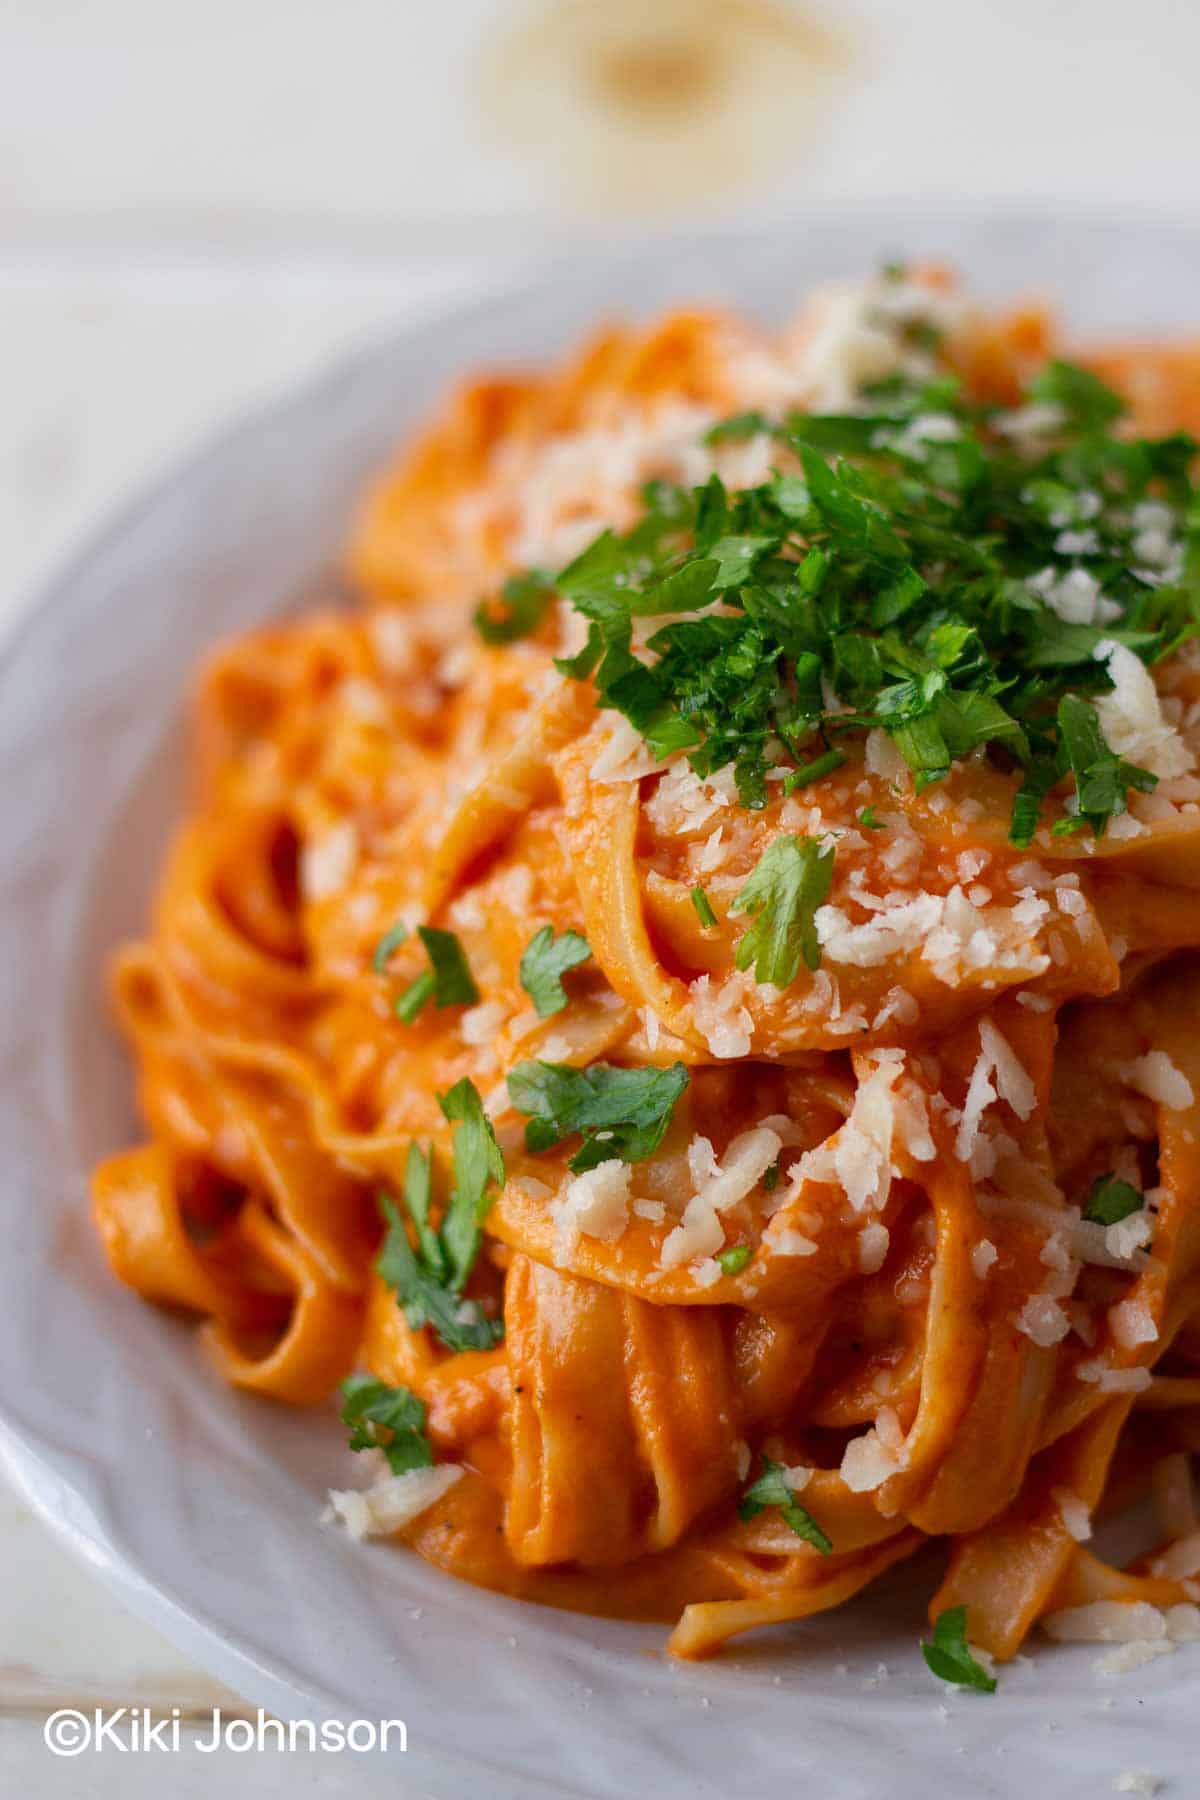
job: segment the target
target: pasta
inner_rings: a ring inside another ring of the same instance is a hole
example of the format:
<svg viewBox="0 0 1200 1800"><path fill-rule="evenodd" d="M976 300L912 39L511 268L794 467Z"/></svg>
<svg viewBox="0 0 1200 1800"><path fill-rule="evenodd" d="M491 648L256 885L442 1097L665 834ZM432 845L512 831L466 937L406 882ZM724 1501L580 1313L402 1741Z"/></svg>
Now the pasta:
<svg viewBox="0 0 1200 1800"><path fill-rule="evenodd" d="M1200 504L1192 498L1200 351L1127 346L1062 363L1042 313L982 314L940 270L900 270L817 297L780 337L700 311L603 333L562 370L469 383L367 495L347 552L357 600L219 648L198 679L196 800L169 853L148 936L115 958L114 1005L135 1056L147 1141L96 1170L93 1213L115 1273L148 1300L193 1314L220 1374L241 1388L299 1406L339 1401L375 1481L332 1500L355 1533L395 1535L439 1567L487 1587L561 1607L674 1623L673 1651L702 1657L741 1632L833 1608L935 1539L944 1549L930 1667L977 1687L1047 1617L1067 1636L1096 1607L1179 1609L1200 1599L1200 1535L1187 1458L1200 1447L1200 699ZM1123 1571L1091 1553L1092 1518L1154 1488L1163 1542Z"/></svg>

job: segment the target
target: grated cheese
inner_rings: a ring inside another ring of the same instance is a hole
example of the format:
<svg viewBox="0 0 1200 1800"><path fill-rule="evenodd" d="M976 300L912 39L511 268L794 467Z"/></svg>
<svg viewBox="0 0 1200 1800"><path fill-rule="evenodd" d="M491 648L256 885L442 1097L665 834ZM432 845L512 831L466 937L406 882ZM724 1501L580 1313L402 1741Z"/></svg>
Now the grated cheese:
<svg viewBox="0 0 1200 1800"><path fill-rule="evenodd" d="M1090 1510L1082 1499L1070 1490L1062 1486L1051 1489L1051 1497L1059 1509L1060 1516L1070 1536L1077 1542L1086 1542L1092 1535L1092 1530Z"/></svg>
<svg viewBox="0 0 1200 1800"><path fill-rule="evenodd" d="M1047 1294L1034 1294L1027 1299L1021 1311L1014 1318L1015 1327L1041 1348L1048 1348L1062 1341L1070 1331L1070 1320L1059 1299Z"/></svg>
<svg viewBox="0 0 1200 1800"><path fill-rule="evenodd" d="M873 1491L907 1465L907 1447L893 1408L883 1407L875 1423L865 1434L851 1440L846 1446L840 1470L843 1481L853 1493Z"/></svg>
<svg viewBox="0 0 1200 1800"><path fill-rule="evenodd" d="M971 1260L973 1271L976 1277L981 1280L985 1279L998 1259L998 1252L994 1244L989 1239L983 1239L973 1247Z"/></svg>
<svg viewBox="0 0 1200 1800"><path fill-rule="evenodd" d="M608 729L602 747L590 767L589 774L593 782L606 785L640 780L644 776L660 771L663 765L656 763L643 737L623 715L615 714Z"/></svg>
<svg viewBox="0 0 1200 1800"><path fill-rule="evenodd" d="M1096 707L1106 741L1118 755L1164 779L1186 774L1194 768L1194 757L1177 730L1164 718L1159 696L1149 669L1135 652L1111 639L1101 639L1092 655L1104 665L1114 685L1112 693L1097 696Z"/></svg>
<svg viewBox="0 0 1200 1800"><path fill-rule="evenodd" d="M1152 1573L1156 1576L1171 1580L1186 1580L1200 1574L1200 1528L1177 1541L1155 1559L1151 1565Z"/></svg>
<svg viewBox="0 0 1200 1800"><path fill-rule="evenodd" d="M1076 1372L1078 1378L1086 1382L1096 1384L1103 1392L1122 1392L1135 1393L1143 1391L1151 1385L1152 1379L1150 1371L1143 1367L1117 1368L1108 1363L1102 1357L1078 1365Z"/></svg>
<svg viewBox="0 0 1200 1800"><path fill-rule="evenodd" d="M1157 1341L1158 1330L1148 1306L1143 1302L1132 1298L1110 1307L1107 1317L1113 1340L1124 1349L1133 1349L1142 1344Z"/></svg>
<svg viewBox="0 0 1200 1800"><path fill-rule="evenodd" d="M861 1272L868 1275L876 1273L881 1269L887 1257L890 1244L890 1234L887 1228L881 1224L874 1222L861 1228L858 1234L858 1261Z"/></svg>
<svg viewBox="0 0 1200 1800"><path fill-rule="evenodd" d="M917 1161L930 1161L936 1156L923 1097L914 1086L898 1092L896 1088L905 1068L905 1054L897 1048L871 1052L872 1072L858 1084L851 1113L830 1139L805 1154L793 1168L788 1198L797 1198L807 1181L841 1185L854 1212L881 1209L889 1195L893 1174L893 1153L896 1143L902 1144Z"/></svg>
<svg viewBox="0 0 1200 1800"><path fill-rule="evenodd" d="M724 1243L725 1231L719 1215L749 1195L778 1156L784 1144L776 1131L761 1125L737 1136L727 1147L723 1160L719 1163L709 1139L696 1135L688 1148L688 1166L696 1190L687 1203L680 1223L667 1234L659 1254L662 1268L670 1268L695 1259L710 1258Z"/></svg>
<svg viewBox="0 0 1200 1800"><path fill-rule="evenodd" d="M748 972L737 972L714 987L710 976L702 975L689 986L693 1018L711 1053L721 1060L742 1059L751 1053L753 1019L744 1002L755 984Z"/></svg>
<svg viewBox="0 0 1200 1800"><path fill-rule="evenodd" d="M1004 1036L988 1018L980 1020L980 1052L972 1071L955 1140L955 1153L960 1161L969 1162L978 1144L983 1113L998 1099L1004 1099L1022 1122L1030 1117L1036 1102L1036 1090L1031 1079Z"/></svg>
<svg viewBox="0 0 1200 1800"><path fill-rule="evenodd" d="M771 1231L766 1241L768 1248L778 1255L785 1256L809 1256L817 1253L819 1248L818 1244L795 1229L783 1227Z"/></svg>
<svg viewBox="0 0 1200 1800"><path fill-rule="evenodd" d="M339 1522L355 1540L392 1534L406 1525L437 1501L466 1472L459 1464L441 1464L388 1477L363 1490L329 1490L328 1506L321 1519L326 1523Z"/></svg>
<svg viewBox="0 0 1200 1800"><path fill-rule="evenodd" d="M1189 1080L1164 1051L1153 1050L1129 1063L1119 1066L1117 1073L1136 1091L1171 1110L1183 1110L1194 1104L1195 1096Z"/></svg>
<svg viewBox="0 0 1200 1800"><path fill-rule="evenodd" d="M486 1001L463 1012L460 1023L460 1030L464 1043L473 1046L480 1046L495 1038L504 1022L505 1014L503 1006L497 1001Z"/></svg>
<svg viewBox="0 0 1200 1800"><path fill-rule="evenodd" d="M1015 906L976 907L958 884L945 895L924 892L913 896L901 892L885 897L867 920L854 923L841 907L828 903L817 909L814 922L821 948L832 962L859 967L875 967L894 959L919 955L942 985L957 986L964 977L984 970L1033 976L1046 972L1050 958L1036 947L1036 930L1049 915L1049 904L1030 893ZM862 905L871 905L871 899L858 887L852 897Z"/></svg>
<svg viewBox="0 0 1200 1800"><path fill-rule="evenodd" d="M569 1257L582 1233L607 1242L621 1237L627 1223L631 1170L627 1163L615 1158L604 1161L572 1179L552 1208L556 1221L558 1255L564 1259Z"/></svg>
<svg viewBox="0 0 1200 1800"><path fill-rule="evenodd" d="M300 859L300 885L305 898L310 901L324 901L343 891L348 885L355 871L360 851L358 834L353 821L343 820L321 837L304 844Z"/></svg>

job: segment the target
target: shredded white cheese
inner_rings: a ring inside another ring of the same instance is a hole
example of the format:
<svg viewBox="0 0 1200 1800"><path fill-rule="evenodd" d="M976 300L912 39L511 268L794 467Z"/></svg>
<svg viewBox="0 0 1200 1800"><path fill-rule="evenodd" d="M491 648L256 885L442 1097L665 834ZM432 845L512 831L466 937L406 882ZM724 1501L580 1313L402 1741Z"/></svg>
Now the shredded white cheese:
<svg viewBox="0 0 1200 1800"><path fill-rule="evenodd" d="M1194 766L1194 757L1175 727L1164 718L1159 696L1150 671L1134 651L1108 638L1100 641L1093 652L1095 659L1104 664L1114 685L1112 693L1099 695L1096 706L1104 736L1112 749L1124 759L1164 779L1189 773Z"/></svg>
<svg viewBox="0 0 1200 1800"><path fill-rule="evenodd" d="M1136 1091L1171 1110L1184 1110L1194 1104L1194 1092L1189 1080L1164 1051L1153 1050L1131 1062L1120 1066L1117 1073Z"/></svg>
<svg viewBox="0 0 1200 1800"><path fill-rule="evenodd" d="M359 856L359 837L353 821L343 820L322 836L304 844L300 859L300 884L305 898L310 901L323 901L343 892L353 876Z"/></svg>
<svg viewBox="0 0 1200 1800"><path fill-rule="evenodd" d="M858 1084L851 1113L833 1137L805 1154L792 1170L789 1198L797 1198L806 1181L840 1184L855 1212L881 1209L891 1189L894 1149L900 1144L918 1161L932 1161L936 1153L930 1133L923 1096L911 1084L898 1088L906 1064L903 1050L887 1049L871 1052L872 1072Z"/></svg>
<svg viewBox="0 0 1200 1800"><path fill-rule="evenodd" d="M326 1522L339 1522L355 1540L393 1534L425 1511L462 1477L464 1468L456 1464L441 1464L388 1477L363 1490L329 1490L329 1505L323 1518Z"/></svg>
<svg viewBox="0 0 1200 1800"><path fill-rule="evenodd" d="M1086 1542L1092 1535L1092 1530L1090 1510L1081 1498L1065 1487L1056 1487L1051 1490L1051 1497L1059 1508L1059 1512L1068 1533L1076 1542Z"/></svg>
<svg viewBox="0 0 1200 1800"><path fill-rule="evenodd" d="M627 1163L615 1158L606 1160L572 1179L552 1209L556 1218L558 1254L563 1258L569 1257L582 1233L607 1242L621 1237L627 1223L631 1169Z"/></svg>
<svg viewBox="0 0 1200 1800"><path fill-rule="evenodd" d="M847 1487L853 1492L873 1491L907 1465L907 1447L895 1409L885 1406L880 1411L875 1424L864 1434L851 1440L844 1451L840 1472Z"/></svg>

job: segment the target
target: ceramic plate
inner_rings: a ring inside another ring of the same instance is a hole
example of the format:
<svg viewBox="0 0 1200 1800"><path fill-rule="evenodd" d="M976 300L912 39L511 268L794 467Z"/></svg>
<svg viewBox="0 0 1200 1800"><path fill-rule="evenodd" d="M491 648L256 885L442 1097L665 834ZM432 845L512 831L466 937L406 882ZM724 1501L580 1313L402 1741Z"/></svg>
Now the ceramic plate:
<svg viewBox="0 0 1200 1800"><path fill-rule="evenodd" d="M208 1370L187 1327L144 1306L109 1277L84 1211L87 1168L134 1133L130 1070L105 1017L100 974L109 947L144 921L152 875L182 796L181 696L200 652L295 602L333 562L362 482L462 371L552 357L605 315L650 312L678 299L730 300L765 318L783 318L815 280L858 274L897 250L950 257L987 296L1048 295L1081 330L1131 333L1200 327L1200 236L1165 226L1011 216L939 221L888 211L580 255L518 292L424 322L224 433L118 518L42 595L0 663L0 1051L4 1073L0 1105L0 1446L22 1493L69 1545L187 1653L246 1696L285 1716L404 1717L410 1744L401 1772L445 1795L611 1794L751 1794L766 1790L927 1800L932 1784L981 1795L1095 1796L1124 1768L1147 1769L1191 1787L1200 1661L1195 1648L1107 1684L1095 1674L1096 1651L1038 1646L989 1700L935 1684L916 1651L927 1587L904 1575L846 1611L749 1642L708 1665L680 1666L661 1655L664 1631L555 1613L473 1590L386 1546L356 1547L318 1526L324 1490L355 1479L333 1412L293 1414L226 1390Z"/></svg>

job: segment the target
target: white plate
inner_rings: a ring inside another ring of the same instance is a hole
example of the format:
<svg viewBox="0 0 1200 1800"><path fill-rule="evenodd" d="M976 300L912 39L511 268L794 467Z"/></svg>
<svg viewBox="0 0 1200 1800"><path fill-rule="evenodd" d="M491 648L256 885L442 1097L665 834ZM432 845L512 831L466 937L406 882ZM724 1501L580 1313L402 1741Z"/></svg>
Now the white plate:
<svg viewBox="0 0 1200 1800"><path fill-rule="evenodd" d="M950 256L987 295L1050 294L1082 330L1129 332L1200 327L1200 237L1171 227L1009 216L941 222L892 213L806 221L574 258L521 292L417 326L211 442L105 531L45 593L0 664L0 1052L5 1076L0 1101L0 1448L27 1500L127 1601L221 1679L283 1716L404 1717L411 1745L402 1773L462 1795L486 1778L489 1794L752 1793L793 1787L838 1796L927 1796L933 1779L979 1795L1019 1796L1038 1782L1063 1800L1106 1792L1122 1768L1150 1769L1190 1787L1200 1656L1192 1649L1116 1683L1096 1679L1096 1653L1039 1647L990 1700L941 1688L916 1654L923 1600L908 1575L846 1611L746 1643L708 1665L682 1666L660 1655L664 1632L552 1612L474 1591L387 1547L356 1548L317 1526L324 1488L354 1479L334 1414L291 1413L230 1392L212 1376L186 1327L141 1304L109 1277L85 1213L84 1180L95 1157L132 1137L131 1077L101 1004L101 966L111 944L140 925L166 832L182 801L180 696L201 650L292 602L334 559L361 482L461 371L552 356L603 316L689 299L731 299L765 317L783 317L815 279L858 273L896 250Z"/></svg>

